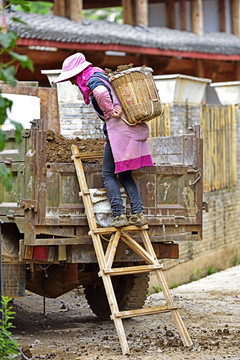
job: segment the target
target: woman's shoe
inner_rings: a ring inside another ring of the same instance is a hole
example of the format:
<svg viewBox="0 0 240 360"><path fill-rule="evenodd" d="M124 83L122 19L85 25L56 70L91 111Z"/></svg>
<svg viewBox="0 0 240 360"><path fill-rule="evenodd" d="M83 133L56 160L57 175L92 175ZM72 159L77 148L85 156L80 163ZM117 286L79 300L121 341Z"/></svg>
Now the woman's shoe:
<svg viewBox="0 0 240 360"><path fill-rule="evenodd" d="M141 213L133 214L131 216L129 220L129 225L142 226L146 224L147 224L147 220L144 215L142 211Z"/></svg>
<svg viewBox="0 0 240 360"><path fill-rule="evenodd" d="M127 226L128 224L128 220L125 213L122 214L118 216L115 216L108 226L109 227L120 227Z"/></svg>

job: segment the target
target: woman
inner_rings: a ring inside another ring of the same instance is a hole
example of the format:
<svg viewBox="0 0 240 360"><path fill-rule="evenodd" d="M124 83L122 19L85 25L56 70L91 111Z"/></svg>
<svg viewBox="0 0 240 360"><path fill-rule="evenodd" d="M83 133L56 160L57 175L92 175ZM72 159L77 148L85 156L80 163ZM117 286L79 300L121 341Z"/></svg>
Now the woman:
<svg viewBox="0 0 240 360"><path fill-rule="evenodd" d="M120 118L125 116L114 90L109 82L102 69L97 67L92 67L92 64L87 61L82 53L77 53L64 60L61 73L54 83L70 80L72 84L77 84L87 105L91 102L97 114L104 122L103 130L106 137L106 144L104 152L102 168L102 176L107 195L110 202L113 214L113 219L109 225L110 226L120 227L128 225L142 226L148 223L143 213L142 202L137 186L132 177L132 170L140 168L144 166L153 166L152 159L148 149L147 140L149 133L148 128L146 124L131 126L128 125ZM127 219L121 196L120 189L118 185L116 174L128 197L131 205L131 216L129 220Z"/></svg>

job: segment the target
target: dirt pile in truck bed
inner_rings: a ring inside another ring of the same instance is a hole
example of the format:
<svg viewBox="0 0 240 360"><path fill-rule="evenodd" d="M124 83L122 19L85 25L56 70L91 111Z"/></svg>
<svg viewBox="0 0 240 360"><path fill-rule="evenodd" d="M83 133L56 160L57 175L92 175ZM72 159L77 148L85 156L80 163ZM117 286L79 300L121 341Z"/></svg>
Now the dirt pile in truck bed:
<svg viewBox="0 0 240 360"><path fill-rule="evenodd" d="M76 138L72 139L65 138L63 135L56 134L51 130L47 130L47 162L66 163L70 163L74 161L71 158L72 154L71 147L73 145L77 145L80 152L96 152L101 153L104 149L104 140L99 138L100 139L93 139L89 138L85 139ZM82 161L89 162L102 162L102 159L90 159Z"/></svg>

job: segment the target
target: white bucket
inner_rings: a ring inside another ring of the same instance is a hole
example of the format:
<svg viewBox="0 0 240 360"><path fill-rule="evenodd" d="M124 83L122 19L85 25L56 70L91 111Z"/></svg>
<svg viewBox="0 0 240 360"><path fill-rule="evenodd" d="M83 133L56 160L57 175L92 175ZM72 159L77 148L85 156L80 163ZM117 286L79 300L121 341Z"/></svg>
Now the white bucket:
<svg viewBox="0 0 240 360"><path fill-rule="evenodd" d="M99 225L103 227L107 227L109 224L111 220L112 212L111 206L109 201L105 190L103 189L89 189L90 195L91 200L93 205L93 209L96 221ZM124 206L126 210L126 199L127 197L124 191L124 189L120 189L122 197L123 202L123 206Z"/></svg>

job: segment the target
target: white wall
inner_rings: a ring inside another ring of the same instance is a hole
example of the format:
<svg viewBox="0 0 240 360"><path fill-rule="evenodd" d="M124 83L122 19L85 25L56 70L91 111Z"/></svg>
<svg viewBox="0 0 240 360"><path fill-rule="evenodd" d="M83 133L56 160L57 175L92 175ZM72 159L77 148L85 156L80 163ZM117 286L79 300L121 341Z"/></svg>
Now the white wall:
<svg viewBox="0 0 240 360"><path fill-rule="evenodd" d="M162 27L166 27L166 20L165 5L164 3L161 3L157 4L149 4L149 9L148 7L149 15L148 13L149 19L149 26L155 26Z"/></svg>
<svg viewBox="0 0 240 360"><path fill-rule="evenodd" d="M203 2L203 8L204 28L204 32L219 32L220 30L219 20L218 7L218 1L216 0L206 0L204 1Z"/></svg>
<svg viewBox="0 0 240 360"><path fill-rule="evenodd" d="M231 7L230 0L225 0L225 12L226 30L227 33L232 33L231 18Z"/></svg>
<svg viewBox="0 0 240 360"><path fill-rule="evenodd" d="M218 0L203 0L203 5L204 27L204 32L219 32L220 30L219 18L218 5ZM167 27L166 20L166 8L164 3L157 4L149 4L149 26ZM225 12L226 30L227 34L232 32L231 19L231 9L230 0L225 0ZM191 31L191 12L190 1L186 1L187 23L187 31ZM175 5L175 9L176 29L180 29L179 3L176 0Z"/></svg>

